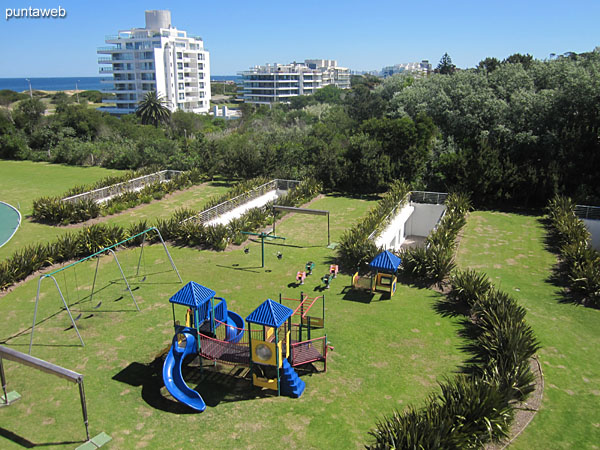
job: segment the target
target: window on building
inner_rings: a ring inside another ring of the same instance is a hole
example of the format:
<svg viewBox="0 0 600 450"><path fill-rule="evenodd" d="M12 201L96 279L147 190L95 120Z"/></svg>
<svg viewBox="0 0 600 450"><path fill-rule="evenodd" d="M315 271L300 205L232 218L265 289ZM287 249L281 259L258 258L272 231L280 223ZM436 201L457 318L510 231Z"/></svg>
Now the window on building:
<svg viewBox="0 0 600 450"><path fill-rule="evenodd" d="M177 52L177 59L182 59L183 55L182 52Z"/></svg>
<svg viewBox="0 0 600 450"><path fill-rule="evenodd" d="M182 70L183 68L183 64L182 62L178 62L177 64L177 68L178 70Z"/></svg>
<svg viewBox="0 0 600 450"><path fill-rule="evenodd" d="M183 80L184 76L183 78L183 73L179 73L177 74L178 76L178 80Z"/></svg>
<svg viewBox="0 0 600 450"><path fill-rule="evenodd" d="M203 70L204 66L203 63L198 63L198 68L199 70Z"/></svg>
<svg viewBox="0 0 600 450"><path fill-rule="evenodd" d="M199 73L198 75L199 79L204 79L204 73Z"/></svg>
<svg viewBox="0 0 600 450"><path fill-rule="evenodd" d="M178 98L180 100L184 100L185 98L185 94L183 93L179 93Z"/></svg>
<svg viewBox="0 0 600 450"><path fill-rule="evenodd" d="M184 83L178 83L178 89L183 90L185 86L184 87Z"/></svg>
<svg viewBox="0 0 600 450"><path fill-rule="evenodd" d="M199 82L199 87L200 89L204 89L204 82Z"/></svg>

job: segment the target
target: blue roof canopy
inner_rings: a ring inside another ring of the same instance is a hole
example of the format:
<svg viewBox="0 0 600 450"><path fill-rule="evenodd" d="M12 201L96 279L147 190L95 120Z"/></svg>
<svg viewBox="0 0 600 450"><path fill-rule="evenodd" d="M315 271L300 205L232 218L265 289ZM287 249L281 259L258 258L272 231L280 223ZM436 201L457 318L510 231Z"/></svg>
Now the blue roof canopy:
<svg viewBox="0 0 600 450"><path fill-rule="evenodd" d="M385 272L389 272L393 273L397 271L401 263L401 258L386 250L375 257L369 264L370 267L379 271Z"/></svg>
<svg viewBox="0 0 600 450"><path fill-rule="evenodd" d="M197 283L190 281L169 299L169 302L195 308L199 308L203 304L210 300L215 296L216 292Z"/></svg>
<svg viewBox="0 0 600 450"><path fill-rule="evenodd" d="M267 326L278 328L293 314L293 310L270 299L267 299L252 312L246 319L247 322Z"/></svg>

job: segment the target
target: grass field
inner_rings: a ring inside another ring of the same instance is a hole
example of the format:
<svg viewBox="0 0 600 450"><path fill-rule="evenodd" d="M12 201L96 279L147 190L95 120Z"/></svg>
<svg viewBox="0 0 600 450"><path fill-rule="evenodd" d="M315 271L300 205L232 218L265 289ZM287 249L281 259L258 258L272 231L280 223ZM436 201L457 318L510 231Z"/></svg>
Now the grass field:
<svg viewBox="0 0 600 450"><path fill-rule="evenodd" d="M32 202L41 196L60 195L73 186L92 183L102 178L120 173L119 171L88 167L84 168L23 161L1 161L0 166L0 179L4 180L0 199L16 207L20 205L22 217L21 227L9 242L0 249L0 259L7 258L17 249L25 245L44 242L57 236L82 227L81 223L68 227L55 227L34 222L28 217L32 212ZM219 181L202 186L194 186L188 189L171 194L163 201L155 201L150 204L145 204L112 216L100 217L97 221L125 226L131 223L143 220L151 222L154 218L167 218L178 208L200 209L210 197L224 193L231 186L227 182ZM32 179L40 179L40 183L33 183Z"/></svg>
<svg viewBox="0 0 600 450"><path fill-rule="evenodd" d="M42 196L51 196L60 195L73 186L93 183L103 178L120 173L119 171L93 167L86 168L25 161L14 161L0 160L0 200L10 204L21 211L22 221L20 228L10 241L0 249L0 259L4 259L9 256L20 247L36 241L44 241L64 232L66 228L50 227L32 222L27 218L33 211L32 202Z"/></svg>
<svg viewBox="0 0 600 450"><path fill-rule="evenodd" d="M426 396L437 389L437 381L453 374L463 358L456 320L436 315L433 306L440 293L401 285L393 299L357 297L348 292L350 277L344 274L333 280L331 289L323 291L320 279L336 254L327 247L327 221L323 216L289 215L277 227L277 234L287 239L265 244L265 268L261 268L260 242L247 242L248 254L241 247L219 253L186 248L169 247L184 282L192 280L211 288L227 300L229 308L245 317L266 298L299 297L301 290L311 296L326 294L326 335L335 348L330 354L327 373L305 374L306 390L301 398L276 397L252 387L246 379L232 376L239 369L225 366L202 372L191 366L185 373L188 384L202 394L209 406L203 414L194 414L172 399L162 384L162 356L173 338L172 316L168 298L181 287L160 245L148 247L141 269L147 280L135 279L132 287L141 309L138 313L119 279L115 263L108 257L101 258L97 285L103 288L88 301L95 263L90 261L57 277L75 314L83 314L77 325L87 346L81 347L51 283L44 281L34 340L33 355L84 374L92 436L104 430L114 439L106 448L185 448L193 445L202 448L361 448L369 440L367 433L379 418L409 404L421 405ZM537 217L489 212L471 213L458 252L458 266L486 271L499 287L513 294L528 310L528 318L542 344L540 359L547 379L542 409L515 444L515 448L595 448L600 439L597 311L559 303L558 289L547 281L556 258L543 248L544 232ZM59 379L12 362L4 362L10 390L16 390L24 397L9 408L0 408L0 448L34 447L73 448L84 438L77 388ZM27 353L37 285L36 278L15 288L0 300L0 344ZM314 201L310 208L330 210L332 242L371 208L375 201L330 194ZM177 207L194 205L228 187L223 185L204 185L108 219L120 223L169 213ZM132 276L139 257L138 249L122 250L117 255L127 274ZM314 272L302 287L295 287L295 275L309 259L317 263ZM43 227L34 239L49 240L56 234L56 227ZM71 185L63 185L58 194Z"/></svg>
<svg viewBox="0 0 600 450"><path fill-rule="evenodd" d="M518 449L556 449L591 449L600 447L600 373L598 369L600 358L600 311L560 302L560 289L549 282L552 267L556 261L556 257L544 248L544 230L538 217L494 212L475 212L470 215L460 246L458 257L459 266L473 268L487 273L497 286L509 293L521 303L528 311L526 319L533 329L542 347L538 354L545 377L545 388L542 406L536 417L512 446Z"/></svg>
<svg viewBox="0 0 600 450"><path fill-rule="evenodd" d="M87 346L81 347L65 313L59 313L61 302L49 283L44 284L33 355L84 373L93 435L104 430L113 437L115 447L183 448L191 443L206 448L257 447L360 448L368 439L367 432L382 415L410 403L418 403L436 387L436 381L453 372L461 359L455 322L438 316L431 307L438 293L401 286L393 300L362 302L347 293L350 277L338 275L326 295L326 326L328 338L335 349L330 355L328 373L305 376L307 388L301 399L277 398L253 388L248 381L221 374L200 376L193 370L186 374L189 384L204 396L210 408L200 415L193 414L172 400L162 385L160 354L169 346L172 336L172 318L168 298L180 287L160 246L152 246L146 256L146 272L160 272L137 284L135 293L142 312L136 312L132 300L123 294L123 285L109 282L118 278L115 265L107 257L102 260L98 285L107 286L91 301L73 307L74 314L82 313L81 332ZM301 288L312 296L321 294L320 276L326 272L335 252L327 247L327 230L325 217L294 215L277 225L277 234L286 237L285 244L266 244L266 269L260 268L260 243L250 242L248 255L241 249L219 253L172 247L171 252L185 281L194 280L211 288L227 299L229 308L245 317L266 298L299 297L301 289L294 284L295 274L309 259L316 262L315 272ZM0 448L37 444L61 447L83 438L76 388L45 374L11 363L5 365L10 386L25 397L13 406L0 410ZM37 282L31 280L0 300L0 314L11 319L0 324L0 340L12 348L27 352ZM311 207L331 210L332 241L338 240L342 231L364 214L374 201L329 195L314 202ZM73 304L90 290L93 263L65 275L70 286L68 297ZM137 250L119 252L119 260L130 274L138 259ZM103 304L97 309L93 308L98 300Z"/></svg>

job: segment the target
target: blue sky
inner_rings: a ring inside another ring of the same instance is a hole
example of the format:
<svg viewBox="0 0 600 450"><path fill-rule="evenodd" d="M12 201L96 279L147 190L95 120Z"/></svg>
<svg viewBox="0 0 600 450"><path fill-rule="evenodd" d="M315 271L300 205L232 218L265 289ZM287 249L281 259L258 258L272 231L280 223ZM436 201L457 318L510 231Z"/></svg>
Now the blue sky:
<svg viewBox="0 0 600 450"><path fill-rule="evenodd" d="M340 65L356 70L377 70L387 65L427 59L435 66L447 51L455 64L462 68L473 67L486 56L503 58L513 53L529 53L539 59L547 59L551 53L590 51L600 44L598 21L600 17L600 0L555 1L551 0L408 1L305 0L300 2L262 1L168 1L108 0L104 1L62 0L27 3L15 0L4 0L0 12L0 77L98 76L96 47L104 45L104 37L120 30L144 26L144 11L148 9L170 9L175 27L203 37L205 46L211 53L211 74L229 76L254 65L269 62L284 63L312 58L336 59ZM65 19L5 19L5 8L51 8L60 6L68 12Z"/></svg>

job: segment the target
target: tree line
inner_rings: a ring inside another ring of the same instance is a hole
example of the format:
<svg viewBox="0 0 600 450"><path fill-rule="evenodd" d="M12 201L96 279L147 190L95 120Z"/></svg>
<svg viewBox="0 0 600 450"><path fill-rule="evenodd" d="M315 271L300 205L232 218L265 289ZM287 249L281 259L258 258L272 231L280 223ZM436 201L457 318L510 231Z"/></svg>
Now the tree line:
<svg viewBox="0 0 600 450"><path fill-rule="evenodd" d="M579 203L600 204L600 184L595 181L599 158L600 55L597 51L580 54L571 53L548 60L536 60L528 55L514 54L502 61L486 57L475 69L457 70L445 54L436 73L420 78L402 74L383 79L370 76L353 76L351 89L345 91L329 85L311 96L294 97L289 104L260 105L242 104L243 119L230 121L178 111L155 125L144 125L136 115L113 117L80 104L58 103L54 114L44 115L45 106L38 98L23 99L12 109L2 108L0 115L0 158L40 160L77 165L98 165L110 168L137 169L151 164L178 170L197 168L209 176L222 175L247 179L260 176L302 179L310 175L323 183L326 188L361 193L382 192L395 180L401 179L418 189L466 192L477 206L541 206L556 194L567 194Z"/></svg>

